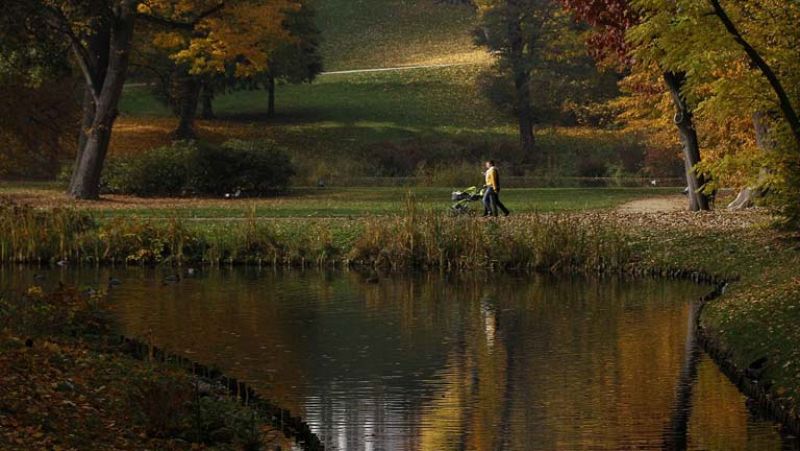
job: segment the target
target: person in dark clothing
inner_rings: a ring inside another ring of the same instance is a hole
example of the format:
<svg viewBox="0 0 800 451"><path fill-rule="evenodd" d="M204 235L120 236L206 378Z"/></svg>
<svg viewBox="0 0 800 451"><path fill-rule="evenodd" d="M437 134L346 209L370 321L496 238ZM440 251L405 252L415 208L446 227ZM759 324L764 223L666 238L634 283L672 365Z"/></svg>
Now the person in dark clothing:
<svg viewBox="0 0 800 451"><path fill-rule="evenodd" d="M505 216L509 216L510 212L499 199L500 187L500 180L499 173L493 161L490 160L485 163L486 170L485 175L485 191L483 199L484 211L484 216L498 216L498 209L503 212Z"/></svg>

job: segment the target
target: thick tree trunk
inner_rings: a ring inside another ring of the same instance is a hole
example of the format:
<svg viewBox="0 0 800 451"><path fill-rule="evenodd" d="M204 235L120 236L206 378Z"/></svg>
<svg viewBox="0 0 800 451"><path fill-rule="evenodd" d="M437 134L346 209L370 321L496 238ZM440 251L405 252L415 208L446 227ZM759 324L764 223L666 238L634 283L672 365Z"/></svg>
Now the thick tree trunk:
<svg viewBox="0 0 800 451"><path fill-rule="evenodd" d="M709 199L702 191L706 182L705 177L696 171L696 166L701 160L698 138L693 122L693 114L686 102L681 92L683 86L685 82L685 73L665 72L663 77L672 96L676 109L675 124L679 132L683 148L685 166L688 189L689 209L693 211L704 211L710 209Z"/></svg>
<svg viewBox="0 0 800 451"><path fill-rule="evenodd" d="M102 29L87 38L88 55L95 70L95 75L97 82L101 85L105 82L106 72L108 68L109 58L110 34L108 29ZM91 129L95 116L95 101L91 87L85 86L82 104L83 114L78 139L78 145L70 183L72 187L77 181L77 177L78 173L77 169L80 163L84 149L88 140L88 133Z"/></svg>
<svg viewBox="0 0 800 451"><path fill-rule="evenodd" d="M208 82L202 82L202 92L201 96L202 104L201 117L204 119L214 119L215 115L213 109L214 90L213 89Z"/></svg>
<svg viewBox="0 0 800 451"><path fill-rule="evenodd" d="M95 108L93 96L88 88L85 91L82 106L83 116L82 114L81 127L79 133L77 150L74 164L72 169L72 173L70 181L70 186L76 183L78 173L77 168L80 163L84 149L88 140L88 133L91 129L95 114Z"/></svg>
<svg viewBox="0 0 800 451"><path fill-rule="evenodd" d="M181 140L190 140L196 138L195 124L201 84L197 77L189 74L188 69L182 68L177 72L175 82L175 87L179 125L173 133L174 138Z"/></svg>
<svg viewBox="0 0 800 451"><path fill-rule="evenodd" d="M737 196L732 202L728 204L727 208L731 210L740 210L752 208L755 204L756 192L753 188L747 187L739 192Z"/></svg>
<svg viewBox="0 0 800 451"><path fill-rule="evenodd" d="M93 101L93 111L91 123L88 129L81 131L84 135L76 166L68 192L73 197L83 199L97 199L99 195L99 186L102 169L108 150L112 130L117 114L118 105L126 78L135 22L135 13L133 2L122 1L116 6L110 25L107 49L108 63L105 68L95 70L87 79L87 86ZM88 108L85 112L87 124L90 115Z"/></svg>
<svg viewBox="0 0 800 451"><path fill-rule="evenodd" d="M273 75L269 73L267 85L268 97L268 107L267 115L270 119L275 116L275 92L276 88L275 79Z"/></svg>

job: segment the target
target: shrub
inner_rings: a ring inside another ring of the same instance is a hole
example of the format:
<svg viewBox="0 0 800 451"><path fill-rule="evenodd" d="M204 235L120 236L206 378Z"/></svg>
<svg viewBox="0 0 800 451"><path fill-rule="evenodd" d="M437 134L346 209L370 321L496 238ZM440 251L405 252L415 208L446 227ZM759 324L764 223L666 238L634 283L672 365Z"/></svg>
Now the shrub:
<svg viewBox="0 0 800 451"><path fill-rule="evenodd" d="M218 146L183 141L174 143L170 146L153 149L135 156L123 158L110 162L104 174L103 187L107 192L148 196L218 195L239 192L248 195L259 195L286 189L294 172L290 160L283 150L267 142L252 142L233 140Z"/></svg>
<svg viewBox="0 0 800 451"><path fill-rule="evenodd" d="M230 140L220 147L208 146L200 146L194 156L191 186L195 192L205 194L222 194L234 192L238 190L250 194L261 194L283 190L289 185L289 180L295 173L288 156L283 150L268 142L255 142L236 140Z"/></svg>
<svg viewBox="0 0 800 451"><path fill-rule="evenodd" d="M191 165L198 148L191 142L177 142L170 146L158 148L147 151L135 156L110 161L104 172L103 186L108 192L124 194L134 194L142 196L174 195L185 194L190 181Z"/></svg>
<svg viewBox="0 0 800 451"><path fill-rule="evenodd" d="M188 382L187 378L179 376L176 372L159 368L155 368L145 374L141 374L129 388L128 397L129 409L135 419L143 424L148 435L152 437L165 437L176 436L186 429L193 397L192 387Z"/></svg>
<svg viewBox="0 0 800 451"><path fill-rule="evenodd" d="M46 293L39 287L31 287L20 299L12 301L0 298L0 330L11 330L15 333L30 338L35 338L56 335L82 337L93 337L106 334L111 330L113 325L105 304L106 297L94 292L80 292L75 288L62 287L51 293Z"/></svg>

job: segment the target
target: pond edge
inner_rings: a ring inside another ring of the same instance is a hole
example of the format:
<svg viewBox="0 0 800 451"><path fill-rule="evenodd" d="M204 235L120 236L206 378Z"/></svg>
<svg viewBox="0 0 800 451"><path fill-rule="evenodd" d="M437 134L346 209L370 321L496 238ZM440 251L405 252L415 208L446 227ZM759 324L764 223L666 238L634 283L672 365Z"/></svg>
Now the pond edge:
<svg viewBox="0 0 800 451"><path fill-rule="evenodd" d="M319 451L324 450L324 446L319 438L299 416L293 416L289 410L281 408L264 399L248 384L235 378L227 376L219 370L199 363L190 359L144 342L138 339L120 335L118 343L121 352L138 360L158 362L164 364L177 366L192 376L213 386L219 386L225 389L230 396L238 400L244 405L259 411L272 419L272 425L280 429L286 437L292 439L305 451Z"/></svg>

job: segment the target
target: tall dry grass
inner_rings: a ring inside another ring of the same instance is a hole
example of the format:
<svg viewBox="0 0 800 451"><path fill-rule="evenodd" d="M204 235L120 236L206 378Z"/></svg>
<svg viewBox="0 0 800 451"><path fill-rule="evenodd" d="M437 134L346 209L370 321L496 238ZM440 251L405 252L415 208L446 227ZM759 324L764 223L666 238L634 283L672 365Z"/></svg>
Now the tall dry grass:
<svg viewBox="0 0 800 451"><path fill-rule="evenodd" d="M396 270L409 268L453 270L488 268L495 269L520 269L541 271L620 272L631 259L632 251L622 231L586 216L532 215L490 219L448 216L439 212L421 210L413 199L408 197L403 213L394 216L370 217L351 223L312 223L302 220L278 223L257 220L254 212L244 221L210 225L189 224L180 220L152 221L130 218L98 222L89 215L67 209L35 210L29 207L7 204L0 206L0 261L8 263L39 263L65 261L86 263L171 264L245 264L301 266L370 266Z"/></svg>

